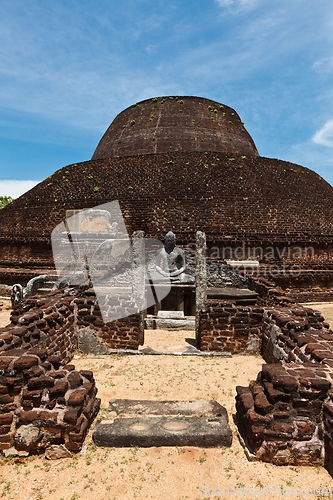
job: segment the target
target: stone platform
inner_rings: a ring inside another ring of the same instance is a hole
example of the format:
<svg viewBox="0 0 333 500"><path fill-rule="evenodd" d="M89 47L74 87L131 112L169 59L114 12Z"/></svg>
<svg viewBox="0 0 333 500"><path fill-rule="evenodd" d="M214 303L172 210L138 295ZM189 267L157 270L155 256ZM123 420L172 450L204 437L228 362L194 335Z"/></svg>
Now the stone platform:
<svg viewBox="0 0 333 500"><path fill-rule="evenodd" d="M252 305L256 304L258 294L254 291L247 289L235 288L229 287L219 288L211 287L207 289L207 299L217 299L222 300L220 299L230 300L236 305Z"/></svg>
<svg viewBox="0 0 333 500"><path fill-rule="evenodd" d="M145 329L150 330L154 329L171 330L195 330L195 316L184 316L184 311L169 311L159 310L156 316L147 316L145 319Z"/></svg>
<svg viewBox="0 0 333 500"><path fill-rule="evenodd" d="M107 447L123 447L138 446L142 447L163 446L186 446L209 447L231 446L232 440L232 433L228 423L228 417L226 409L215 401L165 401L114 399L110 401L110 410L119 415L123 415L128 418L117 417L110 419L99 419L93 432L93 440L98 446ZM129 415L137 415L134 417L127 417Z"/></svg>
<svg viewBox="0 0 333 500"><path fill-rule="evenodd" d="M232 443L232 433L230 428L224 417L173 417L153 417L147 418L141 417L131 418L99 419L93 432L93 440L96 445L104 447L126 447L137 446L141 447L166 446L194 446L207 448L208 447L230 447Z"/></svg>

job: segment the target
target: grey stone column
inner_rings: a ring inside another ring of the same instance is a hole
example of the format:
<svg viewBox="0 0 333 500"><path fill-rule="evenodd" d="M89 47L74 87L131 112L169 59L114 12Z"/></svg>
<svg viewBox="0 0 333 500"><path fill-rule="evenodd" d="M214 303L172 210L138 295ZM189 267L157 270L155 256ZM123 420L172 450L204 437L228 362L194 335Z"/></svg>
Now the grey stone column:
<svg viewBox="0 0 333 500"><path fill-rule="evenodd" d="M196 329L195 328L196 338L196 343L198 346L199 322L199 314L201 307L203 307L207 300L207 284L206 261L206 237L205 232L197 231L196 236L196 325L195 323Z"/></svg>
<svg viewBox="0 0 333 500"><path fill-rule="evenodd" d="M139 309L140 321L139 330L140 328L139 341L140 346L144 344L144 327L145 305L145 248L144 231L135 231L132 235L132 278L133 276L132 290L133 296Z"/></svg>

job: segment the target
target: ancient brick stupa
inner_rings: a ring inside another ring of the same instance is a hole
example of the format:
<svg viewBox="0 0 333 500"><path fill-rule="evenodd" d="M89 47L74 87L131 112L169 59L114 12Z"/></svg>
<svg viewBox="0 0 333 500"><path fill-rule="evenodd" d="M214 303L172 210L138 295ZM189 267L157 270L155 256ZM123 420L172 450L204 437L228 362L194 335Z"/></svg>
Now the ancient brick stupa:
<svg viewBox="0 0 333 500"><path fill-rule="evenodd" d="M302 266L302 275L297 282L307 286L332 284L330 253L333 241L333 188L314 171L288 162L260 157L255 145L236 112L228 106L203 98L169 96L149 99L132 105L116 117L100 141L90 161L69 165L61 169L0 211L1 282L10 284L18 281L17 273L21 274L20 283L53 267L50 235L53 228L66 218L66 210L90 208L112 200L119 201L129 234L138 229L145 231L146 235L160 239L171 229L176 234L179 245L194 242L196 230L206 231L208 247L223 248L245 248L245 254L237 256L245 258L268 247L276 249L267 261L267 252L259 256L264 266L285 260L290 267L295 261ZM293 286L292 280L278 277L284 285Z"/></svg>

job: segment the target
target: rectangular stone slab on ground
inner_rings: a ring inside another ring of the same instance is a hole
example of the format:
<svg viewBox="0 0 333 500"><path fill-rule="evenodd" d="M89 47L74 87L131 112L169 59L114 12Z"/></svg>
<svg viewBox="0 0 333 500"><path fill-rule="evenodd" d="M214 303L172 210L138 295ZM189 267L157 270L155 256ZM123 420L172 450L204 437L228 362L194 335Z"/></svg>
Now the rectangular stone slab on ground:
<svg viewBox="0 0 333 500"><path fill-rule="evenodd" d="M176 330L195 330L195 319L175 319L157 318L153 320L153 329ZM147 330L151 323L147 322Z"/></svg>
<svg viewBox="0 0 333 500"><path fill-rule="evenodd" d="M110 410L115 411L118 415L122 414L129 415L172 415L195 416L223 416L228 423L228 415L226 409L215 400L173 401L134 400L126 399L113 399L109 401L110 406Z"/></svg>
<svg viewBox="0 0 333 500"><path fill-rule="evenodd" d="M184 311L173 311L159 310L157 314L157 318L164 319L184 319Z"/></svg>
<svg viewBox="0 0 333 500"><path fill-rule="evenodd" d="M146 418L143 417L139 418L129 418L99 419L94 430L92 435L94 443L98 446L105 447L126 447L137 446L141 447L180 446L191 446L207 448L210 447L230 447L232 443L232 432L225 418L221 417L154 417Z"/></svg>

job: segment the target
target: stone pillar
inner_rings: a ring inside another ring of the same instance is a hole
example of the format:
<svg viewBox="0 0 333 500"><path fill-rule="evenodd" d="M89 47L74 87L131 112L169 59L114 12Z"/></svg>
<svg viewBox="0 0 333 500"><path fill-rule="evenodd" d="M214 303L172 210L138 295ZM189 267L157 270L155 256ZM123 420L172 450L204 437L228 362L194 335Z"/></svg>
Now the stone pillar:
<svg viewBox="0 0 333 500"><path fill-rule="evenodd" d="M199 334L199 313L202 306L206 303L207 299L207 286L206 263L206 237L205 232L197 231L196 236L196 330L196 343L198 346Z"/></svg>
<svg viewBox="0 0 333 500"><path fill-rule="evenodd" d="M132 289L133 296L139 309L140 319L139 327L140 331L139 340L139 345L144 345L144 329L145 303L145 250L144 231L135 231L132 235L132 274L133 278Z"/></svg>

